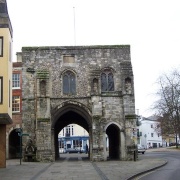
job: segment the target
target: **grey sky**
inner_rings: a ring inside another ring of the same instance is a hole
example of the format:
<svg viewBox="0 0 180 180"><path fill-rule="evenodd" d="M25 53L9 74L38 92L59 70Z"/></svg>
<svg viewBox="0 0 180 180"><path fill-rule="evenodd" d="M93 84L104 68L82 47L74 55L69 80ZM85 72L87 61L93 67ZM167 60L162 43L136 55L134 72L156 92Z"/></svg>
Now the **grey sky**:
<svg viewBox="0 0 180 180"><path fill-rule="evenodd" d="M169 71L173 68L179 67L180 55L180 4L179 0L16 0L7 0L9 13L14 33L13 47L14 61L16 52L21 51L21 47L26 46L53 46L74 45L76 40L76 45L102 45L125 44L131 45L131 58L133 67L135 82L135 87L136 109L139 109L140 114L144 116L149 116L152 112L148 110L153 102L154 98L153 94L156 88L154 84L158 76L163 72ZM74 11L75 13L75 32L74 29ZM76 35L74 39L74 31Z"/></svg>

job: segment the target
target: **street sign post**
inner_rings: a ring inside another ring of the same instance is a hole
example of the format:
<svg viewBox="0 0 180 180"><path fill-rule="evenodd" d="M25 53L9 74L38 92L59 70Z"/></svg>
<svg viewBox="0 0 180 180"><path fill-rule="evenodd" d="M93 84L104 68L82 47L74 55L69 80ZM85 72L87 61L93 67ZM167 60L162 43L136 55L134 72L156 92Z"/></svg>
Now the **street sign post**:
<svg viewBox="0 0 180 180"><path fill-rule="evenodd" d="M18 136L20 136L20 164L21 166L22 156L22 136L29 136L29 134L25 133L22 132L24 131L20 128L19 128L15 131L18 132Z"/></svg>

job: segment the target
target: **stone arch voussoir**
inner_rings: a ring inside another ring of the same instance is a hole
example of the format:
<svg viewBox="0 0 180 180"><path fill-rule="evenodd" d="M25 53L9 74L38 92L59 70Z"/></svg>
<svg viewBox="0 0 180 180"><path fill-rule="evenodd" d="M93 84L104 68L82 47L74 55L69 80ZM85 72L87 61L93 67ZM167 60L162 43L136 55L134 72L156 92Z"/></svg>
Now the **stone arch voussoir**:
<svg viewBox="0 0 180 180"><path fill-rule="evenodd" d="M109 126L112 125L116 125L122 132L122 128L118 123L114 122L111 122L107 123L104 127L104 131L106 131Z"/></svg>
<svg viewBox="0 0 180 180"><path fill-rule="evenodd" d="M79 102L75 101L68 100L70 101L66 101L60 104L53 109L51 110L52 122L52 128L54 128L55 124L59 118L60 117L67 112L70 111L70 110L75 112L82 116L85 120L86 119L89 126L90 128L92 125L92 113L90 109L85 105Z"/></svg>

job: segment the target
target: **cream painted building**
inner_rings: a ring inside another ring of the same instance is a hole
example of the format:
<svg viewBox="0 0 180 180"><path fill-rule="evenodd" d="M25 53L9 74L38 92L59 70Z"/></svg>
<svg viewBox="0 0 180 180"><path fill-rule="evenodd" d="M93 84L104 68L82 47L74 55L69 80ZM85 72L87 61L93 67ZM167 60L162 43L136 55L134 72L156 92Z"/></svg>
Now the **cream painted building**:
<svg viewBox="0 0 180 180"><path fill-rule="evenodd" d="M67 152L65 151L69 148L75 149L78 149L83 152L86 152L86 144L89 148L89 133L82 127L76 124L69 124L69 125L63 128L58 135L59 148L59 152L62 153Z"/></svg>
<svg viewBox="0 0 180 180"><path fill-rule="evenodd" d="M12 88L11 90L12 82L12 51L12 28L8 13L6 0L1 0L0 3L0 138L0 168L2 168L6 167L6 125L12 123Z"/></svg>
<svg viewBox="0 0 180 180"><path fill-rule="evenodd" d="M80 126L76 124L71 124L67 126L62 129L59 134L58 137L73 136L89 136L89 134L85 129Z"/></svg>

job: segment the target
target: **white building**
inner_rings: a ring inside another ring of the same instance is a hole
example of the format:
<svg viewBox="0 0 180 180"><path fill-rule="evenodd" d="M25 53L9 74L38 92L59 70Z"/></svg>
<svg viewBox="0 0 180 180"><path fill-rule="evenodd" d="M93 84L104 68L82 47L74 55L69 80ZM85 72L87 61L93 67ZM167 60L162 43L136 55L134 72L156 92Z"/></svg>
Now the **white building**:
<svg viewBox="0 0 180 180"><path fill-rule="evenodd" d="M157 118L153 116L148 118L142 117L140 119L141 125L137 127L138 131L138 134L137 132L138 138L138 144L140 144L147 149L150 148L155 148L162 147L162 138L161 134L157 128L158 125Z"/></svg>
<svg viewBox="0 0 180 180"><path fill-rule="evenodd" d="M60 132L58 136L59 137L76 136L89 136L89 134L85 129L80 126L76 124L69 124L69 125L63 128Z"/></svg>
<svg viewBox="0 0 180 180"><path fill-rule="evenodd" d="M85 129L80 126L76 124L69 124L69 125L63 128L58 135L59 147L59 152L62 153L66 152L66 150L70 148L74 149L78 149L82 152L86 152L87 150L87 146L89 149L89 134Z"/></svg>

